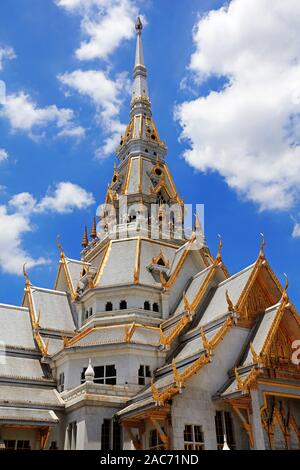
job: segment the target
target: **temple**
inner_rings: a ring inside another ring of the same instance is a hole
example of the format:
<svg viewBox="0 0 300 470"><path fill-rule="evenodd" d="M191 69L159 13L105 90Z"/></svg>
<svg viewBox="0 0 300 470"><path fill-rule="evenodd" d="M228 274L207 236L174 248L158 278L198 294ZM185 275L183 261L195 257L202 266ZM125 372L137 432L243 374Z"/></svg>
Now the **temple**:
<svg viewBox="0 0 300 470"><path fill-rule="evenodd" d="M177 190L165 160L168 149L160 137L153 119L142 42L142 24L139 18L136 24L137 43L129 123L117 149L117 158L104 202L93 221L90 234L84 229L80 259L69 259L59 239L60 260L54 289L33 286L24 265L25 289L21 306L0 305L0 449L53 449L88 449L92 450L149 449L201 450L220 449L300 449L300 353L295 342L300 339L300 322L298 314L288 295L287 285L281 285L265 256L264 239L255 262L231 276L222 260L222 242L215 257L211 254L197 217L192 231L184 230L184 203Z"/></svg>

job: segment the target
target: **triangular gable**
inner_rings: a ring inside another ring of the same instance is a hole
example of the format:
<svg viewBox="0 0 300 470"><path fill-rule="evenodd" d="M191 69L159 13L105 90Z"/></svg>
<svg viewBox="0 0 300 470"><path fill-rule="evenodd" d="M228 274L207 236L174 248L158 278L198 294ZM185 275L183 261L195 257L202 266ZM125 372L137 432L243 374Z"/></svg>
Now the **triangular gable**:
<svg viewBox="0 0 300 470"><path fill-rule="evenodd" d="M85 270L87 270L88 264L80 261L74 260L68 258L61 254L61 257L57 276L55 284L55 290L67 292L71 295L72 300L75 300L77 297L77 290L80 279L85 273Z"/></svg>
<svg viewBox="0 0 300 470"><path fill-rule="evenodd" d="M258 315L263 313L268 308L276 304L280 300L283 290L277 278L266 259L264 255L261 252L254 266L251 274L235 306L235 310L240 314L240 325L250 327L253 325Z"/></svg>

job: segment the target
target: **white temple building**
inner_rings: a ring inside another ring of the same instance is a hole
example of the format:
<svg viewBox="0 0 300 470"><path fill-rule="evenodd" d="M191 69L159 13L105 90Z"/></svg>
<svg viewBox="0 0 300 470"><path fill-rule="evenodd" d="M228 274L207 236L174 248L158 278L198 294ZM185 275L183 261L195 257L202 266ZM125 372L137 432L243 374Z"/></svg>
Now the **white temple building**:
<svg viewBox="0 0 300 470"><path fill-rule="evenodd" d="M85 228L80 260L69 259L60 244L60 260L54 289L33 286L24 267L25 288L22 306L0 305L0 449L89 449L98 450L145 449L205 450L216 449L300 449L300 371L293 343L300 338L300 318L287 294L287 285L282 287L266 258L263 244L256 260L240 272L230 275L222 260L221 245L215 258L209 251L198 220L189 235L178 237L184 223L184 207L165 160L167 149L160 137L153 120L142 46L142 24L138 18L136 25L137 44L129 124L117 150L118 165L115 166L104 204L93 224L90 239Z"/></svg>

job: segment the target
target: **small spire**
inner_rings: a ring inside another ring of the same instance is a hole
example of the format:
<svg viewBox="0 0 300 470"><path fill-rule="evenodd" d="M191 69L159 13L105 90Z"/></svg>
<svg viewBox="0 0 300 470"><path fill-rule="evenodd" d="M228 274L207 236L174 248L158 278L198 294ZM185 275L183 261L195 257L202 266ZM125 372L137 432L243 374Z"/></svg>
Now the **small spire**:
<svg viewBox="0 0 300 470"><path fill-rule="evenodd" d="M83 248L86 248L88 245L87 227L85 227L84 232L84 234L83 239L81 244Z"/></svg>
<svg viewBox="0 0 300 470"><path fill-rule="evenodd" d="M138 16L136 22L135 27L137 34L141 34L142 32L143 27L142 22L140 16Z"/></svg>
<svg viewBox="0 0 300 470"><path fill-rule="evenodd" d="M142 39L142 32L143 26L140 17L138 17L135 25L137 36L136 50L134 71L133 76L134 80L133 82L132 101L132 107L136 99L137 100L146 100L147 102L148 112L151 112L150 107L150 102L148 90L147 77L147 71L145 65L143 48ZM135 112L140 113L138 110Z"/></svg>
<svg viewBox="0 0 300 470"><path fill-rule="evenodd" d="M87 384L91 384L94 383L95 373L93 368L92 365L91 359L89 359L89 363L88 367L85 372L85 381Z"/></svg>
<svg viewBox="0 0 300 470"><path fill-rule="evenodd" d="M94 216L93 223L91 231L90 236L92 239L96 239L97 237L97 229L96 216L95 218Z"/></svg>

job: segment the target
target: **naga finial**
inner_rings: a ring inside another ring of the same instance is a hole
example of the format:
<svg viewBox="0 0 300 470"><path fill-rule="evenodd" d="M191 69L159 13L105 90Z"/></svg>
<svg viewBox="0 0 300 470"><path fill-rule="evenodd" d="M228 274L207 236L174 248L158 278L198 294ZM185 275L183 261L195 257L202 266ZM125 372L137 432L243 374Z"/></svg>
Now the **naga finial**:
<svg viewBox="0 0 300 470"><path fill-rule="evenodd" d="M230 298L229 293L227 288L226 290L226 299L229 313L230 312L234 312L234 306L232 300Z"/></svg>

